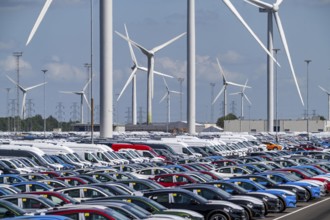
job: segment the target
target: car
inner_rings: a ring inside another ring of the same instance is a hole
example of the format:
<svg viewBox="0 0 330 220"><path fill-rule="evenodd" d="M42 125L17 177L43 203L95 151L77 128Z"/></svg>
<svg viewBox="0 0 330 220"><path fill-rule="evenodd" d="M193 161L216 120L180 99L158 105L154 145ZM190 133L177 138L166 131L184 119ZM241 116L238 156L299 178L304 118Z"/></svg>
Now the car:
<svg viewBox="0 0 330 220"><path fill-rule="evenodd" d="M154 181L145 179L133 179L131 180L124 180L118 181L116 182L125 184L130 187L137 191L141 191L153 189L159 189L164 188L163 186Z"/></svg>
<svg viewBox="0 0 330 220"><path fill-rule="evenodd" d="M52 191L42 191L38 192L28 192L24 194L26 194L41 195L46 198L52 201L57 205L72 204L79 204L79 202L73 198L63 193Z"/></svg>
<svg viewBox="0 0 330 220"><path fill-rule="evenodd" d="M67 217L63 216L49 215L37 215L35 216L20 216L12 218L5 218L2 220L17 220L15 219L20 220L72 220L72 218Z"/></svg>
<svg viewBox="0 0 330 220"><path fill-rule="evenodd" d="M240 220L238 219L245 220L246 218L245 212L242 207L229 202L217 201L213 201L211 202L189 191L184 189L172 188L164 188L166 189L161 189L144 192L143 196L151 199L163 205L168 208L173 208L186 209L198 212L204 216L205 220L221 219L226 220L233 219Z"/></svg>
<svg viewBox="0 0 330 220"><path fill-rule="evenodd" d="M65 182L72 186L75 186L87 184L89 183L85 180L81 178L72 176L66 176L62 177L56 177L54 178Z"/></svg>
<svg viewBox="0 0 330 220"><path fill-rule="evenodd" d="M95 200L101 200L99 201L105 200L103 201L112 200L122 200L133 203L150 212L154 214L166 214L177 215L183 217L187 219L196 220L204 220L204 217L200 214L196 212L190 210L180 209L168 209L162 205L148 198L141 196L124 195L120 195L120 196L98 199L93 199L90 201Z"/></svg>
<svg viewBox="0 0 330 220"><path fill-rule="evenodd" d="M144 168L130 173L138 178L143 179L149 179L153 178L157 175L173 173L173 170L167 168L161 167L147 167L149 168Z"/></svg>
<svg viewBox="0 0 330 220"><path fill-rule="evenodd" d="M40 209L44 209L45 210L47 209L56 207L56 204L54 203L50 200L42 196L29 194L17 194L13 195L10 195L1 197L1 200L4 200L12 203L16 205L27 212L33 212L40 211Z"/></svg>
<svg viewBox="0 0 330 220"><path fill-rule="evenodd" d="M198 183L201 181L192 176L187 174L187 172L184 173L174 173L168 174L156 175L152 180L161 185L164 187L171 187L185 185L185 184Z"/></svg>
<svg viewBox="0 0 330 220"><path fill-rule="evenodd" d="M9 217L14 217L21 216L26 214L28 213L16 205L11 202L4 200L0 199L0 217L1 219Z"/></svg>
<svg viewBox="0 0 330 220"><path fill-rule="evenodd" d="M58 189L54 189L58 192L64 193L65 194L79 201L86 200L93 198L97 198L114 196L114 194L101 188L102 187L87 185L83 185L81 186L77 186L65 188Z"/></svg>
<svg viewBox="0 0 330 220"><path fill-rule="evenodd" d="M314 183L310 182L302 181L296 176L287 172L284 172L274 171L272 172L266 172L260 173L257 175L265 176L273 181L278 184L285 184L294 185L302 187L307 190L307 193L311 195L307 196L310 197L313 199L321 197L321 187L318 185Z"/></svg>
<svg viewBox="0 0 330 220"><path fill-rule="evenodd" d="M278 184L274 181L270 179L266 176L264 176L256 174L257 175L248 175L240 176L239 178L249 179L258 183L262 185L267 188L282 189L288 190L291 191L296 194L297 198L297 201L302 201L306 202L310 200L311 198L311 196L309 192L304 188L296 185L284 184Z"/></svg>
<svg viewBox="0 0 330 220"><path fill-rule="evenodd" d="M287 168L277 169L277 171L285 171L293 174L302 179L312 180L322 182L326 187L327 192L330 191L330 179L329 177L319 176L312 176L314 175L305 170L297 168L295 168L285 167Z"/></svg>
<svg viewBox="0 0 330 220"><path fill-rule="evenodd" d="M226 166L218 168L213 171L210 171L219 175L223 178L228 178L243 175L252 174L252 172L245 168L234 165L232 166Z"/></svg>
<svg viewBox="0 0 330 220"><path fill-rule="evenodd" d="M21 190L21 192L39 191L49 191L53 189L54 188L46 184L41 182L31 181L27 181L25 182L21 182L12 184L12 186L13 186Z"/></svg>
<svg viewBox="0 0 330 220"><path fill-rule="evenodd" d="M90 205L77 205L73 206L69 206L57 207L58 208L52 210L48 210L45 215L57 215L69 217L73 219L80 219L79 216L81 215L85 217L88 217L88 219L93 219L114 220L130 220L130 219L119 213L113 210L104 206Z"/></svg>
<svg viewBox="0 0 330 220"><path fill-rule="evenodd" d="M21 175L13 174L1 174L0 177L0 183L9 184L10 184L21 182L25 182L29 180L25 178L20 176Z"/></svg>
<svg viewBox="0 0 330 220"><path fill-rule="evenodd" d="M34 181L42 179L49 179L49 177L45 175L38 173L28 173L27 174L23 174L19 175L31 181Z"/></svg>
<svg viewBox="0 0 330 220"><path fill-rule="evenodd" d="M225 180L232 183L233 183L249 191L264 192L272 194L279 197L280 199L281 208L284 209L285 211L286 207L292 208L296 207L297 200L296 195L296 194L290 191L281 189L271 189L273 188L268 189L260 184L251 180L247 179L239 178L235 178L233 179Z"/></svg>
<svg viewBox="0 0 330 220"><path fill-rule="evenodd" d="M86 173L88 174L83 174L89 176L103 183L109 182L113 182L118 180L117 179L107 173Z"/></svg>
<svg viewBox="0 0 330 220"><path fill-rule="evenodd" d="M131 195L131 193L118 187L118 186L105 183L98 183L94 184L91 184L91 186L95 186L100 187L105 190L108 191L117 196L118 195ZM125 187L127 186L123 184Z"/></svg>
<svg viewBox="0 0 330 220"><path fill-rule="evenodd" d="M246 213L247 219L258 218L263 218L265 215L265 206L262 200L253 197L243 196L233 196L225 191L211 185L201 184L188 184L190 185L186 185L179 187L185 189L186 189L208 200L219 200L231 202L238 205L243 207L244 208Z"/></svg>
<svg viewBox="0 0 330 220"><path fill-rule="evenodd" d="M68 187L72 186L67 183L63 181L56 179L41 179L36 181L39 182L44 183L54 188L58 188Z"/></svg>
<svg viewBox="0 0 330 220"><path fill-rule="evenodd" d="M269 193L255 192L249 192L243 188L233 183L225 181L216 181L212 182L204 183L206 184L210 184L223 190L231 194L232 195L243 195L250 196L261 199L266 207L265 211L265 215L266 215L270 212L278 213L282 211L284 211L282 205L281 207L279 199L278 197L274 195Z"/></svg>
<svg viewBox="0 0 330 220"><path fill-rule="evenodd" d="M268 149L269 151L272 150L282 150L283 148L282 146L271 142L269 142L264 141L261 143L266 144L267 151Z"/></svg>

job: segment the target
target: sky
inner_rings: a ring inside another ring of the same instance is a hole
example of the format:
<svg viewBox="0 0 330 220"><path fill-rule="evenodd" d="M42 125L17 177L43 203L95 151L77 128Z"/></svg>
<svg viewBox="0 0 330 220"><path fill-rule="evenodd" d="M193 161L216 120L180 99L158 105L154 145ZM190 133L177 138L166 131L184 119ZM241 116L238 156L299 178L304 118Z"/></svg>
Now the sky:
<svg viewBox="0 0 330 220"><path fill-rule="evenodd" d="M21 52L19 73L20 83L23 87L29 87L44 82L43 69L47 69L45 81L46 116L52 115L65 121L79 119L80 96L62 93L60 91L81 91L88 79L87 68L83 65L90 62L92 50L93 58L93 93L96 109L95 121L99 121L99 0L93 0L93 35L91 51L91 27L90 0L54 0L30 44L25 46L29 34L38 15L46 0L0 0L0 118L12 113L12 103L17 95L15 85L7 79L6 74L17 81L16 57L12 56L14 52ZM211 108L212 91L210 83L215 83L213 92L214 98L224 85L216 61L218 57L228 80L243 85L247 79L250 88L245 91L253 105L244 104L244 115L246 119L266 119L267 115L267 65L266 61L267 55L221 0L196 0L196 122L215 122L222 114L223 94ZM276 57L281 66L277 68L278 84L277 113L279 119L295 119L302 118L306 109L307 87L307 66L305 60L311 60L308 69L309 113L327 117L328 107L327 95L319 89L319 84L330 92L330 0L284 0L280 7L279 14L282 21L299 85L305 104L301 104L290 70L286 56L276 27L274 27L274 47L280 49ZM113 30L124 34L124 24L126 24L131 39L148 49L155 47L186 31L187 27L187 0L113 0ZM127 121L128 111L131 104L131 87L129 86L120 99L116 101L117 97L129 76L132 64L127 42L114 33L113 40L113 54L114 122L123 124ZM183 37L156 53L155 58L155 70L175 77L167 80L170 89L180 91L180 85L177 78L184 78L182 89L183 120L186 120L187 80L186 66L187 62L187 48L186 37ZM241 0L231 0L242 16L266 46L267 17L265 13L260 13L257 8ZM166 101L160 102L166 91L162 77L155 76L155 92L153 102L153 122L165 122L167 114ZM146 121L147 94L146 89L146 73L137 72L137 107L142 116L142 121ZM27 99L31 99L28 115L44 114L44 91L42 86L28 92ZM171 121L180 121L180 97L174 94L171 98ZM240 116L240 96L228 95L228 111ZM148 60L139 50L134 48L139 65L146 66ZM228 87L227 93L239 92L240 88ZM89 121L85 106L85 121ZM212 107L214 111L213 120L211 120L211 111ZM264 0L271 4L275 0Z"/></svg>

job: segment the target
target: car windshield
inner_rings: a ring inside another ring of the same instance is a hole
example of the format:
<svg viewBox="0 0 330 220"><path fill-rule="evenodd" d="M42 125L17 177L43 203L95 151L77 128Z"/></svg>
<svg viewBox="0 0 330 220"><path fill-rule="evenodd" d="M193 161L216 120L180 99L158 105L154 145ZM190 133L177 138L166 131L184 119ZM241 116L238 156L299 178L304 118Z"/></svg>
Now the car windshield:
<svg viewBox="0 0 330 220"><path fill-rule="evenodd" d="M110 208L107 208L106 211L108 215L116 219L125 220L131 220L122 214Z"/></svg>

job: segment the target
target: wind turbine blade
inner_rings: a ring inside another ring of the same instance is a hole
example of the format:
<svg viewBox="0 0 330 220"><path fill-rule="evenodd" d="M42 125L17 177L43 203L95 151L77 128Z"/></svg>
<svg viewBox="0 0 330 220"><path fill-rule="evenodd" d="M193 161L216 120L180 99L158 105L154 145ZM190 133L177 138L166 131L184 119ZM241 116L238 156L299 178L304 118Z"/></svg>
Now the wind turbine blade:
<svg viewBox="0 0 330 220"><path fill-rule="evenodd" d="M212 106L224 91L226 87L226 85L224 85L221 90L220 90L218 94L213 101L212 104Z"/></svg>
<svg viewBox="0 0 330 220"><path fill-rule="evenodd" d="M231 82L227 82L228 86L229 85L240 87L244 87L242 88L246 87L243 85ZM248 88L248 87L247 86L247 88Z"/></svg>
<svg viewBox="0 0 330 220"><path fill-rule="evenodd" d="M89 109L91 110L91 107L85 94L84 93L82 94L84 98Z"/></svg>
<svg viewBox="0 0 330 220"><path fill-rule="evenodd" d="M231 93L228 95L239 95L243 93L241 92L237 92L235 93Z"/></svg>
<svg viewBox="0 0 330 220"><path fill-rule="evenodd" d="M245 27L255 39L263 49L271 58L279 67L280 65L273 56L264 45L258 37L249 26L241 16L233 5L230 1L231 0L223 0L223 1L227 6L239 20Z"/></svg>
<svg viewBox="0 0 330 220"><path fill-rule="evenodd" d="M9 80L13 83L18 86L23 93L26 91L25 88L24 88L21 86L10 77L7 75L6 75Z"/></svg>
<svg viewBox="0 0 330 220"><path fill-rule="evenodd" d="M242 90L243 93L247 87L248 89L247 85L248 81L248 79L247 79L244 86ZM251 88L251 87L250 86L250 88Z"/></svg>
<svg viewBox="0 0 330 220"><path fill-rule="evenodd" d="M324 87L319 86L319 88L323 91L328 94L330 94L330 92L323 88Z"/></svg>
<svg viewBox="0 0 330 220"><path fill-rule="evenodd" d="M258 7L260 7L266 9L272 9L273 7L274 6L270 4L259 0L246 0L249 2L257 6Z"/></svg>
<svg viewBox="0 0 330 220"><path fill-rule="evenodd" d="M117 99L117 101L118 101L127 87L128 85L132 80L137 70L137 68L134 68L130 76L126 82Z"/></svg>
<svg viewBox="0 0 330 220"><path fill-rule="evenodd" d="M245 2L256 7L261 8L260 6L255 4L248 0L244 0Z"/></svg>
<svg viewBox="0 0 330 220"><path fill-rule="evenodd" d="M147 55L147 56L151 54L150 51L149 51L142 46L138 44L130 39L127 38L127 37L116 31L114 32L117 34L125 40L130 43L133 44L133 45L141 50L143 54Z"/></svg>
<svg viewBox="0 0 330 220"><path fill-rule="evenodd" d="M130 52L131 58L134 64L137 65L137 60L135 56L134 51L130 42L128 40L128 44ZM127 29L126 24L124 25L127 38L130 39L128 33Z"/></svg>
<svg viewBox="0 0 330 220"><path fill-rule="evenodd" d="M84 91L86 90L88 86L91 81L91 78L90 78L83 88L83 92Z"/></svg>
<svg viewBox="0 0 330 220"><path fill-rule="evenodd" d="M247 100L250 105L252 105L251 101L249 99L246 95L247 94L243 93L244 98Z"/></svg>
<svg viewBox="0 0 330 220"><path fill-rule="evenodd" d="M167 90L168 92L169 90L169 88L167 83L164 77L163 78L163 79L165 86Z"/></svg>
<svg viewBox="0 0 330 220"><path fill-rule="evenodd" d="M76 92L72 91L59 91L60 93L71 94L76 94Z"/></svg>
<svg viewBox="0 0 330 220"><path fill-rule="evenodd" d="M173 76L169 75L156 71L153 71L155 72L153 73L161 76L171 78L175 78Z"/></svg>
<svg viewBox="0 0 330 220"><path fill-rule="evenodd" d="M52 2L52 0L47 0L44 5L34 25L30 33L30 34L26 43L26 47L32 39L39 26L45 15L49 7Z"/></svg>
<svg viewBox="0 0 330 220"><path fill-rule="evenodd" d="M168 92L166 92L164 96L162 98L159 103L160 103L168 96Z"/></svg>
<svg viewBox="0 0 330 220"><path fill-rule="evenodd" d="M296 77L293 65L291 60L291 56L289 50L287 42L283 28L280 18L277 12L275 12L274 15L276 22L280 35L285 51L288 59L291 70L292 75L298 92L302 104L304 107L304 103L300 90Z"/></svg>
<svg viewBox="0 0 330 220"><path fill-rule="evenodd" d="M35 88L46 84L46 81L45 83L41 83L37 85L26 88L25 91L28 91Z"/></svg>
<svg viewBox="0 0 330 220"><path fill-rule="evenodd" d="M155 53L161 49L172 43L186 34L186 33L187 32L183 33L172 39L163 44L153 48L152 50L151 48L151 52Z"/></svg>
<svg viewBox="0 0 330 220"><path fill-rule="evenodd" d="M178 94L183 94L181 92L170 90L169 92L171 93Z"/></svg>
<svg viewBox="0 0 330 220"><path fill-rule="evenodd" d="M222 75L224 82L224 84L228 82L227 81L223 70L221 65L220 64L219 60L218 59L217 57L217 62L220 72L221 76Z"/></svg>
<svg viewBox="0 0 330 220"><path fill-rule="evenodd" d="M277 0L275 4L274 5L274 6L279 7L279 5L284 1L282 0Z"/></svg>

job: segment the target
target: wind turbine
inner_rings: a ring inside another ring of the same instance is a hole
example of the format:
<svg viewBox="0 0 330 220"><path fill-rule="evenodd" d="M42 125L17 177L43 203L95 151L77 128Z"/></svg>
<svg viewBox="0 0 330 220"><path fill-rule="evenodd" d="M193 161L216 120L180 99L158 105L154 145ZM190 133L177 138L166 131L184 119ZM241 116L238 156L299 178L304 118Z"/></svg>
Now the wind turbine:
<svg viewBox="0 0 330 220"><path fill-rule="evenodd" d="M147 100L147 124L151 124L152 122L152 101L154 90L154 81L153 77L154 71L154 59L155 53L172 43L186 34L187 33L183 33L177 36L161 45L155 47L150 50L147 50L147 49L128 38L116 31L117 34L124 39L129 42L136 47L141 50L141 52L147 56L148 62L148 84L147 91L148 89Z"/></svg>
<svg viewBox="0 0 330 220"><path fill-rule="evenodd" d="M212 103L213 104L215 103L222 93L224 93L224 110L223 108L224 114L224 118L227 114L227 87L228 85L240 87L247 88L251 88L248 86L239 84L228 81L227 81L223 70L217 57L217 62L220 72L221 77L222 75L223 81L223 86L221 90L219 92L215 98Z"/></svg>
<svg viewBox="0 0 330 220"><path fill-rule="evenodd" d="M22 107L21 114L23 121L25 118L25 113L26 109L25 104L26 100L27 92L35 88L43 85L46 84L45 82L40 84L37 84L37 85L25 88L24 88L20 85L7 75L7 78L13 83L18 86L21 91L22 91L23 95L22 102ZM18 99L17 102L19 101Z"/></svg>
<svg viewBox="0 0 330 220"><path fill-rule="evenodd" d="M90 110L91 110L91 107L85 94L86 88L87 90L88 85L91 81L91 79L89 79L89 80L85 85L81 91L59 91L62 93L73 94L80 95L80 100L81 98L80 105L81 110L80 119L80 123L83 123L83 100L85 99L87 105Z"/></svg>
<svg viewBox="0 0 330 220"><path fill-rule="evenodd" d="M245 89L247 88L247 84L248 80L247 79L245 85L240 92L232 93L229 95L240 95L241 97L241 119L244 119L244 108L243 110L244 103L244 99L246 99L249 104L252 105L251 101L249 99L245 93Z"/></svg>
<svg viewBox="0 0 330 220"><path fill-rule="evenodd" d="M168 126L170 122L170 103L171 93L174 94L180 94L182 93L177 91L171 90L170 90L166 81L164 77L163 78L163 79L166 89L165 95L162 98L159 103L160 103L164 100L167 99L167 132L168 130Z"/></svg>
<svg viewBox="0 0 330 220"><path fill-rule="evenodd" d="M141 70L145 72L148 72L148 69L145 67L140 66L137 61L135 54L130 41L128 41L128 44L132 61L133 61L133 66L131 67L132 71L132 72L121 91L117 99L117 101L118 101L127 87L129 83L133 80L132 85L132 121L133 125L135 125L137 120L136 117L136 111L137 113L136 106L136 74L137 70ZM173 76L172 76L158 72L159 71L154 71L155 74L165 77L173 78ZM130 39L128 33L126 25L124 25L127 39Z"/></svg>
<svg viewBox="0 0 330 220"><path fill-rule="evenodd" d="M267 53L270 57L267 56L267 65L268 87L268 99L267 104L268 126L268 130L273 132L274 110L274 73L273 62L270 58L271 58L275 61L273 54L273 22L272 18L274 16L283 45L287 56L291 71L302 105L304 105L304 103L300 90L296 77L292 62L291 57L288 46L284 31L281 20L278 14L279 7L283 0L276 0L275 4L271 4L258 0L244 0L249 3L255 6L259 7L261 12L268 12L268 17L267 38L268 46L266 50L265 47L257 36L248 25L237 11L236 9L229 0L222 0L235 15L260 45Z"/></svg>
<svg viewBox="0 0 330 220"><path fill-rule="evenodd" d="M320 89L325 92L328 96L328 120L330 120L330 92L324 89L323 87L319 86Z"/></svg>
<svg viewBox="0 0 330 220"><path fill-rule="evenodd" d="M113 12L112 8L113 4L113 0L100 0L100 5L99 9L100 13L100 44L103 45L100 51L100 117L100 137L107 137L111 138L113 134L113 102L112 98L113 92L113 47L113 37L112 39L113 31ZM27 41L26 46L31 41L49 7L53 0L46 0L45 4L38 17L32 29Z"/></svg>

